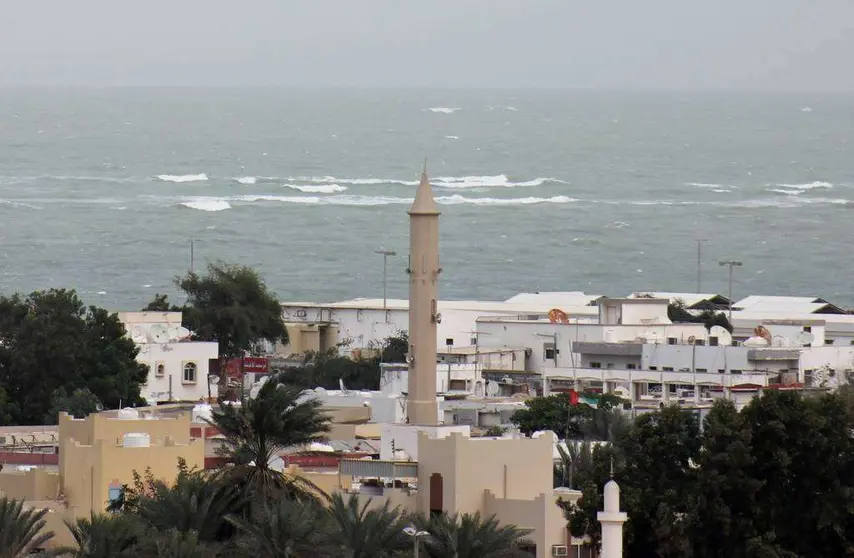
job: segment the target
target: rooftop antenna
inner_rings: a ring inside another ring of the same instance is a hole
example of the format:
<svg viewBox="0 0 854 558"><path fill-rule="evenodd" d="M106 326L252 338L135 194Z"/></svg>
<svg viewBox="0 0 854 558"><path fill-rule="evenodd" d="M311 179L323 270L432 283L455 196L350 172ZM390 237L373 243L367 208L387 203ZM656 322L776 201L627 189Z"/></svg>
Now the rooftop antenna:
<svg viewBox="0 0 854 558"><path fill-rule="evenodd" d="M614 463L613 456L611 456L610 459L610 477L613 481L614 475Z"/></svg>

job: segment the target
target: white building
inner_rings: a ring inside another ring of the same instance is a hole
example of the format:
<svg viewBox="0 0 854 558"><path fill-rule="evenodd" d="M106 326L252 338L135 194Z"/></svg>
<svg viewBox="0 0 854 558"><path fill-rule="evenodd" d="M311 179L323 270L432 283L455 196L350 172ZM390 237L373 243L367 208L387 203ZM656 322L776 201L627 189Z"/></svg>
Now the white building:
<svg viewBox="0 0 854 558"><path fill-rule="evenodd" d="M288 325L290 343L279 351L285 353L298 353L310 350L324 350L340 346L342 354L351 354L375 348L386 338L408 330L408 300L388 299L383 307L383 299L358 299L327 303L286 302L282 305L284 320ZM594 317L598 311L594 302L601 297L578 292L555 292L551 293L521 293L505 301L467 301L439 300L438 307L441 318L437 333L438 346L468 347L479 344L475 330L478 317L527 315L532 316L545 316L551 309L558 308L571 317Z"/></svg>
<svg viewBox="0 0 854 558"><path fill-rule="evenodd" d="M170 401L196 401L218 397L218 385L209 378L210 361L218 359L218 342L189 341L190 332L181 326L182 312L124 312L117 315L129 334L139 348L137 361L149 367L147 382L141 387L141 396L151 404Z"/></svg>

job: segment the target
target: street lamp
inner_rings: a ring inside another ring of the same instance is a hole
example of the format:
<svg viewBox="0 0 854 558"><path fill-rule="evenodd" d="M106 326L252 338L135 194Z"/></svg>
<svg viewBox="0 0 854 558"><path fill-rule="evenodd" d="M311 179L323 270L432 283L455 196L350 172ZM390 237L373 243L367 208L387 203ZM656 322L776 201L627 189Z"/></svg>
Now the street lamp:
<svg viewBox="0 0 854 558"><path fill-rule="evenodd" d="M701 239L696 239L697 245L697 294L701 293L701 244L708 241L708 239L702 238Z"/></svg>
<svg viewBox="0 0 854 558"><path fill-rule="evenodd" d="M721 266L729 266L729 289L728 293L729 303L729 317L728 317L731 327L732 325L732 291L733 269L735 267L739 267L743 265L743 263L739 261L733 260L729 260L725 261L720 261L719 264Z"/></svg>
<svg viewBox="0 0 854 558"><path fill-rule="evenodd" d="M377 254L381 254L383 257L383 310L385 311L387 308L387 260L389 256L396 256L396 252L389 250L382 249L374 251Z"/></svg>
<svg viewBox="0 0 854 558"><path fill-rule="evenodd" d="M419 553L420 547L419 540L421 537L425 537L431 534L427 531L421 531L417 530L414 526L408 526L403 529L403 532L407 535L413 538L414 558L419 558Z"/></svg>

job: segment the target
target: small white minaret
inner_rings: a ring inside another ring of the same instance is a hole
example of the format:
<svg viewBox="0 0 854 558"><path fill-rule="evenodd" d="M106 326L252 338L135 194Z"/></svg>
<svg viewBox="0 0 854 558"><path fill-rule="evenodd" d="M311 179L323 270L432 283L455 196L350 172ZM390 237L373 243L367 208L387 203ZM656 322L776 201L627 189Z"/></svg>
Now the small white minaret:
<svg viewBox="0 0 854 558"><path fill-rule="evenodd" d="M441 271L439 264L439 213L427 175L425 165L413 204L409 211L410 223L410 250L408 272L410 283L409 312L409 368L407 412L409 424L416 425L435 426L438 422L438 407L436 397L437 349L438 297L438 277Z"/></svg>
<svg viewBox="0 0 854 558"><path fill-rule="evenodd" d="M612 479L604 486L604 509L596 514L601 526L601 553L600 558L623 558L623 524L627 519L627 514L620 511L620 490L617 483Z"/></svg>

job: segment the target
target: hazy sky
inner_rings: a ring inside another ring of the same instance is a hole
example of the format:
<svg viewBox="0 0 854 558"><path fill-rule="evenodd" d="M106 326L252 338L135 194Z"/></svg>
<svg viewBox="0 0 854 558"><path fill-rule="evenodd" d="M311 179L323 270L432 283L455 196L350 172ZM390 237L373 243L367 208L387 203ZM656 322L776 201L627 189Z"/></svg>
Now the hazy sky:
<svg viewBox="0 0 854 558"><path fill-rule="evenodd" d="M1 0L0 5L0 85L255 85L264 86L660 88L758 88L854 91L854 0L203 0Z"/></svg>

